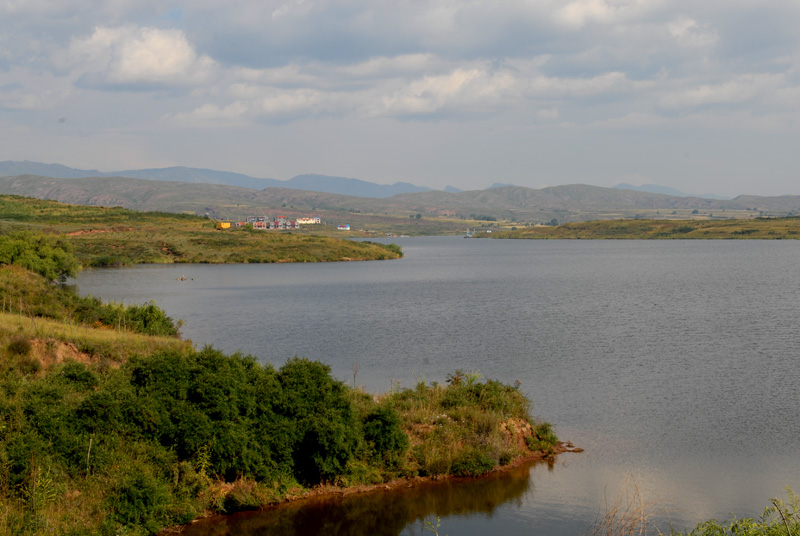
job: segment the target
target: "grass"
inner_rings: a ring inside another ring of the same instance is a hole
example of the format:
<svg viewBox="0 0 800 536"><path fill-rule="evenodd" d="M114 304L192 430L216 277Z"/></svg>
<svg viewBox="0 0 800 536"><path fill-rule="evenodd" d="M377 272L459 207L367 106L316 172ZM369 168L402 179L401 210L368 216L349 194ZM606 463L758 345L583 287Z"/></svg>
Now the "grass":
<svg viewBox="0 0 800 536"><path fill-rule="evenodd" d="M12 349L21 345L21 341L27 341L29 350L22 352L9 352L19 357L26 357L38 362L48 364L67 359L113 364L120 364L134 355L144 355L163 350L178 351L189 351L192 347L191 341L185 341L172 337L143 335L109 327L95 328L78 324L72 324L40 317L33 317L12 313L0 313L0 348Z"/></svg>
<svg viewBox="0 0 800 536"><path fill-rule="evenodd" d="M759 218L743 220L647 220L643 219L623 220L610 220L568 223L556 226L544 226L530 227L513 230L498 230L486 236L494 238L559 239L796 239L800 238L800 218Z"/></svg>
<svg viewBox="0 0 800 536"><path fill-rule="evenodd" d="M651 523L656 511L656 504L645 500L635 479L628 478L612 502L606 504L603 514L598 517L591 530L591 536L634 536L639 535L643 536L649 533L664 534Z"/></svg>
<svg viewBox="0 0 800 536"><path fill-rule="evenodd" d="M453 474L459 476L476 476L508 464L521 457L537 452L545 456L553 454L558 441L549 423L535 421L530 414L530 401L516 388L493 380L481 381L477 374L468 375L466 380L458 370L449 380L449 385L418 383L416 387L384 395L381 400L397 410L411 445L408 462L411 471L426 476Z"/></svg>

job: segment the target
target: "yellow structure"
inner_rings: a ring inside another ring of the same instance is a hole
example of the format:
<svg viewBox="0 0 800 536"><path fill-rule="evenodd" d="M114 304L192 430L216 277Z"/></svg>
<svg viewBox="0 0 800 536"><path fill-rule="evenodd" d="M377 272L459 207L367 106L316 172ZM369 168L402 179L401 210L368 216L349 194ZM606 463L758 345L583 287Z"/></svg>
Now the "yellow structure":
<svg viewBox="0 0 800 536"><path fill-rule="evenodd" d="M223 229L229 229L231 225L231 223L229 222L217 222L216 225L216 229L220 230Z"/></svg>

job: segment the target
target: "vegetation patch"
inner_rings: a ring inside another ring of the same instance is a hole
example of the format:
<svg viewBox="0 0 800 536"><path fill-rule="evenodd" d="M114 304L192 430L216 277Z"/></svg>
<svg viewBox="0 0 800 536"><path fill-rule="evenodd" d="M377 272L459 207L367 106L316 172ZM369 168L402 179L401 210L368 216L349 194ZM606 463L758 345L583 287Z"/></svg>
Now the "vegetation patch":
<svg viewBox="0 0 800 536"><path fill-rule="evenodd" d="M567 223L557 226L540 226L511 230L498 230L487 236L495 238L564 239L732 239L754 238L771 239L797 238L800 228L800 218L796 217L779 218L730 219L712 220L653 220L645 219L623 220L608 220L573 223Z"/></svg>
<svg viewBox="0 0 800 536"><path fill-rule="evenodd" d="M300 233L261 231L246 228L217 231L214 220L192 215L157 212L139 212L118 207L79 206L16 196L0 195L0 230L7 229L6 235L0 234L0 264L16 264L41 273L50 279L63 278L74 274L78 267L107 267L149 263L226 263L327 262L349 260L376 260L401 258L402 253L398 247ZM48 265L29 257L25 252L13 253L23 244L33 242L32 236L43 244L39 248L61 249L75 255L71 265L51 254L53 262ZM16 255L13 261L8 260L11 254ZM3 244L14 241L13 247Z"/></svg>

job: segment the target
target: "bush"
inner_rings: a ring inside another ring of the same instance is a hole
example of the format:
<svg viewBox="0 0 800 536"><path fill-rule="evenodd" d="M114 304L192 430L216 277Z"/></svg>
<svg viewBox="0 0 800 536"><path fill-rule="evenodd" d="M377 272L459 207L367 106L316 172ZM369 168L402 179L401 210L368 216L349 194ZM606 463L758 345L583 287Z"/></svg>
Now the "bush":
<svg viewBox="0 0 800 536"><path fill-rule="evenodd" d="M363 426L364 439L371 444L375 453L382 457L389 455L397 456L406 450L409 444L408 438L401 428L401 422L397 413L393 408L384 405L377 408L365 418Z"/></svg>
<svg viewBox="0 0 800 536"><path fill-rule="evenodd" d="M77 390L82 391L86 391L92 389L98 385L98 379L95 373L87 369L84 364L72 361L67 363L61 368L60 375L66 381L74 385Z"/></svg>
<svg viewBox="0 0 800 536"><path fill-rule="evenodd" d="M478 476L486 473L492 470L497 462L491 458L485 453L477 449L467 449L460 454L453 462L450 473L457 476Z"/></svg>
<svg viewBox="0 0 800 536"><path fill-rule="evenodd" d="M138 466L132 470L129 476L113 488L107 500L109 517L124 527L141 527L149 533L156 533L165 525L166 517L166 508L169 498L167 486Z"/></svg>
<svg viewBox="0 0 800 536"><path fill-rule="evenodd" d="M330 377L330 368L326 365L305 359L294 358L288 361L279 371L278 378L283 390L283 401L278 407L279 412L294 422L292 430L288 430L293 445L292 452L293 472L298 481L308 484L315 484L331 479L344 472L347 464L353 457L358 441L357 429L346 387L343 383Z"/></svg>

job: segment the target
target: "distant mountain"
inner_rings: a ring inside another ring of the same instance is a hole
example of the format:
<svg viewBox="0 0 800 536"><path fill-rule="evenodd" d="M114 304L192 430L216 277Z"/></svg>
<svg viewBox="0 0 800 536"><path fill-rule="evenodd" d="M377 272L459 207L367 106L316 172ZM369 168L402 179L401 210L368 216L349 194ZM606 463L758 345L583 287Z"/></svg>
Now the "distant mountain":
<svg viewBox="0 0 800 536"><path fill-rule="evenodd" d="M514 185L506 183L501 183L497 182L485 189L503 188L502 187L514 186Z"/></svg>
<svg viewBox="0 0 800 536"><path fill-rule="evenodd" d="M696 197L708 199L728 200L731 197L722 196L714 194L702 194L698 195L686 193L670 187L663 186L652 184L644 184L640 186L637 186L626 183L619 183L612 188L623 189L674 196L679 197Z"/></svg>
<svg viewBox="0 0 800 536"><path fill-rule="evenodd" d="M84 170L72 168L58 164L48 164L26 161L4 161L0 163L0 176L33 175L57 178L77 178L101 176L101 172L94 170Z"/></svg>
<svg viewBox="0 0 800 536"><path fill-rule="evenodd" d="M451 193L459 193L463 191L463 190L457 188L449 185L444 188L445 193L446 192Z"/></svg>
<svg viewBox="0 0 800 536"><path fill-rule="evenodd" d="M297 175L290 180L282 182L281 187L362 197L381 198L391 197L398 194L430 191L430 188L416 186L405 182L397 182L391 185L382 185L368 182L357 179L313 174Z"/></svg>
<svg viewBox="0 0 800 536"><path fill-rule="evenodd" d="M299 175L287 181L267 178L257 178L242 174L208 169L177 167L101 172L97 170L85 170L72 168L58 164L48 164L26 161L0 161L0 176L32 175L55 178L124 177L139 179L163 181L175 181L191 183L228 185L259 190L267 188L289 188L362 197L379 198L391 197L396 194L429 191L429 188L416 186L405 182L397 182L391 185L382 185L356 179L321 175Z"/></svg>
<svg viewBox="0 0 800 536"><path fill-rule="evenodd" d="M554 218L561 222L594 219L634 218L643 213L650 215L669 214L676 210L686 212L697 210L702 217L724 218L726 210L747 211L751 215L800 215L800 196L780 196L774 197L740 196L732 200L715 200L696 197L682 197L631 190L582 185L566 185L538 189L510 186L453 193L435 190L400 194L385 198L370 198L288 188L268 188L259 190L227 185L148 180L117 177L98 177L66 179L21 175L0 178L0 194L15 194L76 204L119 206L140 210L157 210L171 212L187 212L219 218L235 218L278 211L287 214L313 214L332 217L388 218L408 223L409 215L422 214L424 220L440 216L468 218L488 216L514 221L547 222Z"/></svg>

